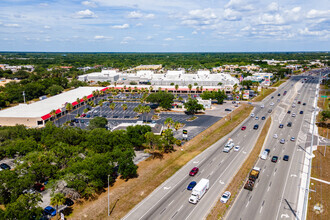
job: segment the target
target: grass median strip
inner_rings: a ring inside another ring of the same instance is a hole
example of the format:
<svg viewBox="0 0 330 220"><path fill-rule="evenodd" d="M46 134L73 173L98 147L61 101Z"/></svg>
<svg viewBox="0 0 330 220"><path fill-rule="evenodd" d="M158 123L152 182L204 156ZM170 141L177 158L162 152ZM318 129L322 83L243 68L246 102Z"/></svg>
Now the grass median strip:
<svg viewBox="0 0 330 220"><path fill-rule="evenodd" d="M254 98L252 101L256 102L261 101L270 94L274 92L276 89L272 88L267 88L269 89L262 89L261 93L260 91L261 94Z"/></svg>
<svg viewBox="0 0 330 220"><path fill-rule="evenodd" d="M283 80L280 80L272 85L271 87L278 87L285 82L286 82L286 79L281 79Z"/></svg>
<svg viewBox="0 0 330 220"><path fill-rule="evenodd" d="M238 108L225 117L220 120L188 142L184 146L169 154L164 154L162 158L156 159L148 159L139 163L138 173L140 177L126 181L122 180L117 180L113 187L110 188L110 201L111 219L119 219L123 217L136 205L140 202L156 188L170 177L183 166L193 158L223 137L229 133L249 116L253 108L252 105L243 104ZM107 216L107 193L103 193L94 201L83 201L82 205L75 207L75 211L70 217L70 219L105 219Z"/></svg>
<svg viewBox="0 0 330 220"><path fill-rule="evenodd" d="M239 170L228 185L226 189L223 191L230 191L231 193L231 197L229 201L225 204L222 203L218 200L216 204L208 215L207 220L220 219L222 219L226 213L227 209L231 207L241 188L244 184L246 180L246 178L248 174L253 167L257 160L267 135L269 128L271 124L271 118L269 117L266 122L259 136L255 146Z"/></svg>

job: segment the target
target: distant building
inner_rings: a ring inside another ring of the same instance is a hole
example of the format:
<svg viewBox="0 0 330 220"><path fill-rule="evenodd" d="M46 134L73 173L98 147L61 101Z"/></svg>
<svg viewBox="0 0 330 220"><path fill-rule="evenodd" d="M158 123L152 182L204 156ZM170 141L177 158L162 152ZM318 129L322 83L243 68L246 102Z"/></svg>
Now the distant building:
<svg viewBox="0 0 330 220"><path fill-rule="evenodd" d="M93 81L96 82L100 81L101 82L116 82L119 78L120 73L115 70L103 70L100 72L95 72L78 76L78 80L80 81L89 82Z"/></svg>

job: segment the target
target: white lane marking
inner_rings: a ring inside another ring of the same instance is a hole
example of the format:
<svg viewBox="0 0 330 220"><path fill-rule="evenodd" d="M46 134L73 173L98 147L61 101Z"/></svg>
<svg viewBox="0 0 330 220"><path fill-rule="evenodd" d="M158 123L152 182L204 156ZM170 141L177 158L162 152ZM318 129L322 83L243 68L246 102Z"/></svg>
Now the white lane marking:
<svg viewBox="0 0 330 220"><path fill-rule="evenodd" d="M219 182L220 184L224 184L224 183L221 179Z"/></svg>
<svg viewBox="0 0 330 220"><path fill-rule="evenodd" d="M273 174L275 177L276 172L274 172Z"/></svg>
<svg viewBox="0 0 330 220"><path fill-rule="evenodd" d="M164 187L164 190L167 190L171 188L172 187Z"/></svg>
<svg viewBox="0 0 330 220"><path fill-rule="evenodd" d="M250 201L248 201L246 205L246 208L248 206Z"/></svg>
<svg viewBox="0 0 330 220"><path fill-rule="evenodd" d="M295 174L291 174L290 177L297 177L297 175Z"/></svg>
<svg viewBox="0 0 330 220"><path fill-rule="evenodd" d="M220 163L223 163L224 161L224 159L222 159Z"/></svg>
<svg viewBox="0 0 330 220"><path fill-rule="evenodd" d="M245 154L248 152L244 151L241 153Z"/></svg>
<svg viewBox="0 0 330 220"><path fill-rule="evenodd" d="M264 207L261 207L259 213L261 213L263 208Z"/></svg>
<svg viewBox="0 0 330 220"><path fill-rule="evenodd" d="M195 161L193 162L194 164L199 163L199 161Z"/></svg>
<svg viewBox="0 0 330 220"><path fill-rule="evenodd" d="M209 174L211 175L215 172L213 171Z"/></svg>
<svg viewBox="0 0 330 220"><path fill-rule="evenodd" d="M175 200L171 201L168 205L168 208L174 201Z"/></svg>
<svg viewBox="0 0 330 220"><path fill-rule="evenodd" d="M180 211L182 209L183 205L181 205L181 207L177 210Z"/></svg>
<svg viewBox="0 0 330 220"><path fill-rule="evenodd" d="M200 172L204 172L205 169L204 169Z"/></svg>
<svg viewBox="0 0 330 220"><path fill-rule="evenodd" d="M286 217L284 218L289 218L289 215L287 214L281 214L281 218Z"/></svg>

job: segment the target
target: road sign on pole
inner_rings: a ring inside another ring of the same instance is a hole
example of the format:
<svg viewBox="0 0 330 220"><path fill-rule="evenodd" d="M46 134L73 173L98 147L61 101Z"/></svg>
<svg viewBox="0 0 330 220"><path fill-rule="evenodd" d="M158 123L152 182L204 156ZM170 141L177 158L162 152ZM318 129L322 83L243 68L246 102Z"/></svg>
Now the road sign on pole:
<svg viewBox="0 0 330 220"><path fill-rule="evenodd" d="M187 130L183 130L183 138L187 138L188 137L188 133L187 135L188 131Z"/></svg>

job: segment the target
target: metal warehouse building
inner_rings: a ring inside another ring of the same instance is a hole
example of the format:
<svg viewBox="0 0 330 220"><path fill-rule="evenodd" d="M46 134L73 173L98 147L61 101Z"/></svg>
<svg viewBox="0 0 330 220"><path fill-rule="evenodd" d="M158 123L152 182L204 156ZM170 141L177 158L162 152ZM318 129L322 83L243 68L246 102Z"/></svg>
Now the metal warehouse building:
<svg viewBox="0 0 330 220"><path fill-rule="evenodd" d="M52 120L52 117L50 113L52 110L56 110L57 117L61 116L66 114L66 109L65 107L67 103L72 103L74 108L78 105L77 98L80 102L84 102L83 97L87 97L88 101L89 100L93 99L93 91L97 90L101 91L107 89L103 87L79 87L79 88L65 92L55 96L39 101L29 104L20 104L16 106L2 110L0 112L0 126L14 126L17 124L21 124L30 127L40 127L44 126L46 122Z"/></svg>

